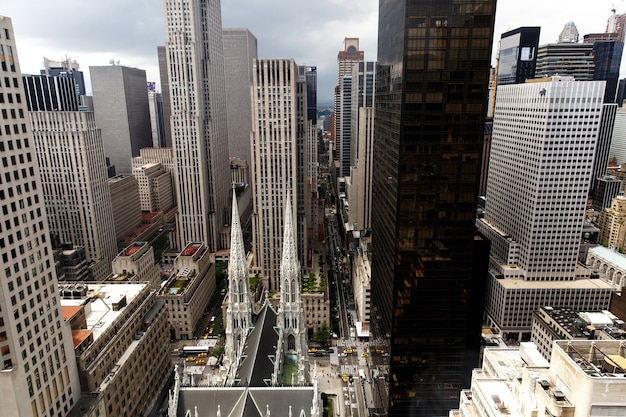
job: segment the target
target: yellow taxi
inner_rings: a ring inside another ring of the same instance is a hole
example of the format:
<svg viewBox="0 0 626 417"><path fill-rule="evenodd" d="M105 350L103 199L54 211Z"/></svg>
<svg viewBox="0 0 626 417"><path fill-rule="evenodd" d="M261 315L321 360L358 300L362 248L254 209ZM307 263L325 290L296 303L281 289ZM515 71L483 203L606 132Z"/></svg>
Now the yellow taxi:
<svg viewBox="0 0 626 417"><path fill-rule="evenodd" d="M348 383L348 375L346 374L342 374L341 376L342 380L344 383Z"/></svg>
<svg viewBox="0 0 626 417"><path fill-rule="evenodd" d="M343 350L343 353L347 354L351 354L353 353L353 349L351 348L347 348Z"/></svg>
<svg viewBox="0 0 626 417"><path fill-rule="evenodd" d="M205 352L202 352L198 354L198 358L205 358L209 355Z"/></svg>
<svg viewBox="0 0 626 417"><path fill-rule="evenodd" d="M195 361L195 365L206 365L206 360L202 359L199 359Z"/></svg>
<svg viewBox="0 0 626 417"><path fill-rule="evenodd" d="M188 362L195 362L196 360L196 358L194 357L189 357L185 358L185 361Z"/></svg>

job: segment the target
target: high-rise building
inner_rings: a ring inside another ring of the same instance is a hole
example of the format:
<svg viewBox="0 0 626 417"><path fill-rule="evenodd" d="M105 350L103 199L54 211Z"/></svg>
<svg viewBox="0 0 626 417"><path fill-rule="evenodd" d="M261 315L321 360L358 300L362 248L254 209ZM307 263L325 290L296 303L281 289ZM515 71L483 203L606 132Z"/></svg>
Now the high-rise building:
<svg viewBox="0 0 626 417"><path fill-rule="evenodd" d="M347 135L344 140L346 143L347 149L343 152L347 154L347 162L349 163L349 128L350 118L348 117L347 121L342 121L342 113L351 111L350 102L344 102L350 100L350 94L351 80L342 80L346 77L351 77L353 64L364 61L364 52L359 49L359 38L345 38L343 44L343 50L339 51L337 59L338 67L338 71L337 84L335 88L335 101L334 105L335 127L334 126L335 134L334 138L335 144L335 150L334 161L341 161L342 149L343 145L342 138ZM344 171L340 164L340 171L339 176L345 176L349 175L349 164L347 167L347 171Z"/></svg>
<svg viewBox="0 0 626 417"><path fill-rule="evenodd" d="M39 72L43 75L56 76L64 78L70 78L73 82L73 89L78 101L80 101L80 97L86 95L86 91L83 72L79 70L80 67L76 60L72 60L68 57L61 61L53 61L44 57L44 68Z"/></svg>
<svg viewBox="0 0 626 417"><path fill-rule="evenodd" d="M170 89L172 136L176 169L176 188L178 213L176 234L178 250L182 249L192 242L203 242L213 253L219 249L219 235L229 214L225 212L231 186L228 144L227 107L224 80L224 65L220 1L193 0L186 2L175 0L165 0L166 38L166 59Z"/></svg>
<svg viewBox="0 0 626 417"><path fill-rule="evenodd" d="M253 248L255 255L255 261L267 286L270 291L278 291L280 287L279 277L281 256L281 239L284 233L285 190L290 189L293 197L290 202L293 206L297 245L301 264L306 250L305 228L303 188L299 178L303 177L302 167L306 161L304 143L307 138L306 107L305 99L306 89L304 80L300 81L298 68L292 59L255 60L254 71L253 98L255 97L253 108L253 127L251 164L253 195L255 211L253 218Z"/></svg>
<svg viewBox="0 0 626 417"><path fill-rule="evenodd" d="M501 35L498 61L497 80L497 86L501 85L523 83L527 79L534 78L537 59L537 54L540 31L541 27L522 27L506 32Z"/></svg>
<svg viewBox="0 0 626 417"><path fill-rule="evenodd" d="M63 320L57 289L57 279L45 206L34 143L30 132L23 86L11 18L0 16L0 72L2 79L0 109L12 117L2 120L0 142L0 158L3 164L2 177L0 184L0 204L3 212L0 233L0 254L2 261L0 272L0 353L2 362L0 407L4 415L19 416L39 416L44 415L67 416L80 397L80 387L70 328Z"/></svg>
<svg viewBox="0 0 626 417"><path fill-rule="evenodd" d="M250 135L252 123L252 111L250 94L253 77L253 60L257 58L257 38L247 29L223 29L225 81L227 107L228 137L229 157L235 157L249 162L251 153L250 148Z"/></svg>
<svg viewBox="0 0 626 417"><path fill-rule="evenodd" d="M579 81L589 81L594 80L594 67L593 44L581 43L558 43L539 46L535 74L536 77L548 77L556 75L563 76L570 76Z"/></svg>
<svg viewBox="0 0 626 417"><path fill-rule="evenodd" d="M529 337L532 321L531 312L543 305L558 307L566 305L582 310L600 310L608 308L610 287L597 279L590 279L591 271L578 263L578 259L593 163L603 106L605 81L575 81L570 77L556 77L532 83L504 86L499 89L494 122L484 218L477 220L478 229L491 240L490 268L494 271L488 277L486 308L488 323L505 334L505 338L522 339Z"/></svg>
<svg viewBox="0 0 626 417"><path fill-rule="evenodd" d="M315 127L317 124L317 66L305 66L306 74L307 98L307 119L312 122Z"/></svg>
<svg viewBox="0 0 626 417"><path fill-rule="evenodd" d="M79 102L74 89L74 80L68 77L40 75L23 75L23 80L27 105L29 111L79 111Z"/></svg>
<svg viewBox="0 0 626 417"><path fill-rule="evenodd" d="M163 108L162 94L156 91L154 82L148 82L148 99L150 122L152 137L152 147L165 147L165 126Z"/></svg>
<svg viewBox="0 0 626 417"><path fill-rule="evenodd" d="M592 174L590 188L591 192L595 191L598 179L607 173L608 163L610 155L611 139L613 134L618 107L617 104L611 103L605 103L603 106L600 122L596 150L594 158Z"/></svg>
<svg viewBox="0 0 626 417"><path fill-rule="evenodd" d="M571 21L566 23L563 29L559 35L557 42L560 43L578 43L579 39L579 33L575 24L573 21Z"/></svg>
<svg viewBox="0 0 626 417"><path fill-rule="evenodd" d="M89 67L93 94L93 103L97 126L101 129L106 156L110 158L111 164L115 166L117 174L131 174L132 170L131 163L132 158L139 155L139 149L146 147L152 147L152 136L148 102L146 74L145 70L118 65L94 66Z"/></svg>
<svg viewBox="0 0 626 417"><path fill-rule="evenodd" d="M172 148L171 115L172 117L171 108L170 89L165 46L158 46L157 48L159 71L159 76L161 89L164 132L164 147Z"/></svg>
<svg viewBox="0 0 626 417"><path fill-rule="evenodd" d="M624 46L624 42L619 40L619 33L595 33L585 35L582 42L593 44L594 76L593 80L605 80L606 84L604 101L607 103L614 103L615 101L618 84L620 68Z"/></svg>
<svg viewBox="0 0 626 417"><path fill-rule="evenodd" d="M469 385L470 371L478 362L488 242L475 235L475 219L487 98L495 8L494 0L477 0L467 9L452 1L409 0L404 2L381 2L379 10L378 53L376 80L372 226L372 306L370 330L374 344L389 347L389 400L382 388L377 391L390 416L420 416L445 415L459 400L455 388Z"/></svg>
<svg viewBox="0 0 626 417"><path fill-rule="evenodd" d="M609 158L616 158L617 165L626 163L626 108L620 107L616 113L613 131L610 143Z"/></svg>
<svg viewBox="0 0 626 417"><path fill-rule="evenodd" d="M610 175L603 175L597 179L597 186L593 195L593 206L596 211L601 212L605 209L611 206L612 200L620 194L621 182L617 177Z"/></svg>

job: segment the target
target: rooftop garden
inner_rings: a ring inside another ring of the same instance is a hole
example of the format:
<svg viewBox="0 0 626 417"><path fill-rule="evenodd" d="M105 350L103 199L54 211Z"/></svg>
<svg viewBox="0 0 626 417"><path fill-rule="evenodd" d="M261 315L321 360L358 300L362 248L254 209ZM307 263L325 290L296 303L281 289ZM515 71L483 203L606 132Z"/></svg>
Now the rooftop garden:
<svg viewBox="0 0 626 417"><path fill-rule="evenodd" d="M324 277L324 272L320 272L318 276L312 272L307 276L303 276L301 279L301 293L320 292L324 292L326 289L326 285Z"/></svg>
<svg viewBox="0 0 626 417"><path fill-rule="evenodd" d="M162 294L170 294L175 295L183 293L186 287L196 275L195 271L191 271L190 275L185 277L178 276L174 279L171 279L169 283L162 289Z"/></svg>

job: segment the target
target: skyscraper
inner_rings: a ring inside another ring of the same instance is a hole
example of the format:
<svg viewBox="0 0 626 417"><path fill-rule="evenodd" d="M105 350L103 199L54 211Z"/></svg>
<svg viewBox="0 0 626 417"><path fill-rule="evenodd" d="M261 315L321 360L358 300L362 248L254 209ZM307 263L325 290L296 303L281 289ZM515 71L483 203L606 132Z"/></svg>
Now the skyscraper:
<svg viewBox="0 0 626 417"><path fill-rule="evenodd" d="M505 86L499 89L494 117L489 176L487 184L485 216L477 221L478 229L492 241L490 267L493 272L488 279L486 308L488 323L502 332L506 338L523 340L530 335L533 311L543 304L558 307L568 306L582 310L607 310L610 286L590 277L591 271L577 264L593 164L603 107L604 81L575 81L570 77L555 77L547 81Z"/></svg>
<svg viewBox="0 0 626 417"><path fill-rule="evenodd" d="M220 1L192 0L185 2L165 0L166 38L166 58L170 91L172 136L176 169L176 188L178 211L177 224L178 250L193 242L202 242L213 252L221 248L219 235L227 217L225 210L231 185L228 152L228 136L226 114L226 102Z"/></svg>
<svg viewBox="0 0 626 417"><path fill-rule="evenodd" d="M359 49L359 38L345 38L343 44L343 50L339 51L337 59L338 71L337 84L335 90L335 152L334 161L340 161L340 171L339 176L345 176L349 175L350 128L351 92L351 83L352 69L353 65L364 60L364 52ZM343 168L342 155L346 155L345 169ZM349 77L345 81L344 77ZM346 149L343 149L345 143Z"/></svg>
<svg viewBox="0 0 626 417"><path fill-rule="evenodd" d="M307 138L306 107L305 99L306 91L305 82L299 80L299 69L292 59L255 59L253 93L254 101L251 169L252 175L251 181L255 212L253 218L253 248L255 255L255 263L260 269L270 291L278 291L280 287L279 277L281 257L281 244L284 226L285 201L293 205L294 221L299 260L302 260L305 252L301 249L306 243L304 235L306 221L303 217L305 199L301 182L305 172L303 164L307 161L305 143ZM293 199L287 200L285 194L286 189L291 189Z"/></svg>
<svg viewBox="0 0 626 417"><path fill-rule="evenodd" d="M61 61L53 61L44 57L44 69L40 70L41 75L65 77L70 78L73 82L73 89L78 101L80 101L80 97L86 95L86 91L83 72L79 70L79 65L76 60L72 60L68 57Z"/></svg>
<svg viewBox="0 0 626 417"><path fill-rule="evenodd" d="M555 75L568 76L573 76L576 80L583 81L590 81L594 79L594 67L593 44L577 43L554 43L539 46L535 74L536 77L547 77Z"/></svg>
<svg viewBox="0 0 626 417"><path fill-rule="evenodd" d="M145 70L117 65L107 66L90 66L90 72L93 94L93 104L97 125L101 129L106 156L110 158L111 164L115 165L116 174L132 174L132 158L139 155L139 149L146 147L152 147L152 136L148 100L146 74Z"/></svg>
<svg viewBox="0 0 626 417"><path fill-rule="evenodd" d="M541 27L521 27L502 34L500 41L500 47L498 61L497 85L504 85L509 84L522 83L527 79L534 78L537 58L537 53L540 31Z"/></svg>
<svg viewBox="0 0 626 417"><path fill-rule="evenodd" d="M2 362L0 407L5 415L20 416L43 415L66 416L80 398L80 388L70 328L63 320L57 289L57 279L36 156L29 129L26 102L22 99L24 92L11 19L0 15L0 73L4 81L1 88L0 109L13 117L2 120L0 142L0 158L3 164L2 177L0 184L0 203L3 212L0 233L0 254L2 261L0 272L0 350Z"/></svg>
<svg viewBox="0 0 626 417"><path fill-rule="evenodd" d="M388 404L383 390L379 390L384 408L388 406L390 416L421 416L446 415L459 399L455 389L469 385L470 371L478 362L482 308L488 242L476 238L474 223L478 190L495 9L495 0L477 0L465 6L453 1L410 0L403 2L381 2L379 10L378 57L376 80L372 228L372 306L371 329L374 344L390 347Z"/></svg>
<svg viewBox="0 0 626 417"><path fill-rule="evenodd" d="M247 29L223 29L225 77L225 84L227 100L227 111L229 157L235 157L250 162L250 135L252 123L252 113L250 92L253 78L253 60L257 58L257 38Z"/></svg>
<svg viewBox="0 0 626 417"><path fill-rule="evenodd" d="M564 27L560 33L558 39L558 43L578 43L579 37L579 33L575 24L573 21L571 21L566 23Z"/></svg>

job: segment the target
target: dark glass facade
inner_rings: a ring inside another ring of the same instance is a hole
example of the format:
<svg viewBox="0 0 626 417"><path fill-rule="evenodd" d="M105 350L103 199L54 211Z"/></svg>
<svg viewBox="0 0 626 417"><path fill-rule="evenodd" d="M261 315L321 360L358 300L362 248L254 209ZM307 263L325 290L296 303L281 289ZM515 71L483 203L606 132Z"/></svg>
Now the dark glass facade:
<svg viewBox="0 0 626 417"><path fill-rule="evenodd" d="M500 41L500 50L498 62L497 85L517 84L524 83L526 79L534 78L537 58L537 54L540 31L540 27L521 27L502 34Z"/></svg>
<svg viewBox="0 0 626 417"><path fill-rule="evenodd" d="M476 206L479 182L496 0L381 0L379 10L378 64L376 81L372 229L372 294L371 343L389 352L389 398L381 388L377 398L390 416L447 416L450 409L458 407L460 389L470 386L471 369L479 365L480 333L489 244L475 234Z"/></svg>

